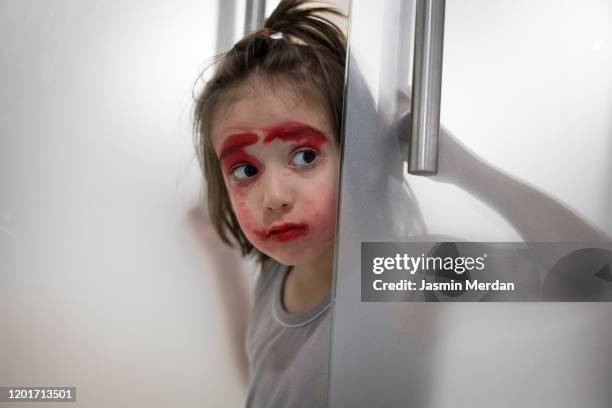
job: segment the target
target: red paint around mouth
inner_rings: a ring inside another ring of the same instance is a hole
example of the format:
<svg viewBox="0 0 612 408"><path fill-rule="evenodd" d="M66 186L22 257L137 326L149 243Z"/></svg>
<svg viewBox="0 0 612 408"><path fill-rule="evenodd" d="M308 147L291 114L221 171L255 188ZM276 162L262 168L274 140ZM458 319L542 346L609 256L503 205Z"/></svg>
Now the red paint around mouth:
<svg viewBox="0 0 612 408"><path fill-rule="evenodd" d="M288 122L265 130L269 132L263 142L268 143L277 138L284 141L291 141L299 143L306 142L312 144L315 148L320 149L320 146L328 140L325 134L314 128L299 122Z"/></svg>
<svg viewBox="0 0 612 408"><path fill-rule="evenodd" d="M303 235L305 235L308 230L308 225L304 223L287 223L273 228L268 232L266 237L276 242L285 242L296 239Z"/></svg>

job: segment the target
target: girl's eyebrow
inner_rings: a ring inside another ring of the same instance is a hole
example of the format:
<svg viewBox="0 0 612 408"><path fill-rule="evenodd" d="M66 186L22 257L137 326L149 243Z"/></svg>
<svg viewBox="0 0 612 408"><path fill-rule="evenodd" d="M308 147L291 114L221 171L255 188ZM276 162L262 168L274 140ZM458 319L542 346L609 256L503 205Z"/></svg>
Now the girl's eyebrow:
<svg viewBox="0 0 612 408"><path fill-rule="evenodd" d="M315 128L300 122L287 122L275 126L271 128L263 129L268 133L263 142L268 143L277 138L284 141L298 141L307 140L318 145L325 143L328 139L326 135L321 131Z"/></svg>
<svg viewBox="0 0 612 408"><path fill-rule="evenodd" d="M219 156L219 160L223 160L227 156L249 145L254 144L258 142L259 138L255 133L242 133L231 135L226 139L221 148Z"/></svg>

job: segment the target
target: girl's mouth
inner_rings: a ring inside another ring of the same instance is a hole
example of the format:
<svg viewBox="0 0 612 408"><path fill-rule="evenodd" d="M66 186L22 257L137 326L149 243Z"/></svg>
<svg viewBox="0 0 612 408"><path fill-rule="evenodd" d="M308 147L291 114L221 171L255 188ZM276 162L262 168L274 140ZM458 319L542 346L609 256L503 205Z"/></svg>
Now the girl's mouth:
<svg viewBox="0 0 612 408"><path fill-rule="evenodd" d="M302 223L286 223L271 228L268 232L266 237L276 242L285 242L296 239L306 234L308 230L308 224Z"/></svg>

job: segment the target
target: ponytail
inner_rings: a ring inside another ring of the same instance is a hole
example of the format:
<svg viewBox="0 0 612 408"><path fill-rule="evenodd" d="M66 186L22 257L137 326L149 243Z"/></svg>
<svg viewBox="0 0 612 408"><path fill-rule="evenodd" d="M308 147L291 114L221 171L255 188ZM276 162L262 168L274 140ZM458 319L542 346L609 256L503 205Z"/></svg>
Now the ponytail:
<svg viewBox="0 0 612 408"><path fill-rule="evenodd" d="M346 41L343 32L324 14L334 15L340 17L344 17L344 15L334 8L324 6L307 8L300 8L308 1L304 0L292 0L288 1L282 1L266 21L264 27L270 29L275 32L279 32L292 38L298 40L311 47L322 49L340 59L343 63L345 56Z"/></svg>

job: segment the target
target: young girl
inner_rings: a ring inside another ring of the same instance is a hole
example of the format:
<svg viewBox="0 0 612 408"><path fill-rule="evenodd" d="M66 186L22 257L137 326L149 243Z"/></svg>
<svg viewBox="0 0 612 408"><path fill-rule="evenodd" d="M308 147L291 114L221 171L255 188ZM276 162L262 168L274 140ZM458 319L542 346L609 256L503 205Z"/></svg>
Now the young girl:
<svg viewBox="0 0 612 408"><path fill-rule="evenodd" d="M247 407L323 407L327 404L332 266L336 225L337 195L340 155L340 135L346 50L346 39L342 32L327 16L343 16L330 7L308 6L305 0L283 0L266 22L264 28L243 38L228 52L220 57L213 76L197 99L195 111L196 147L208 187L208 208L213 227L226 244L238 243L243 255L257 255L261 266L255 288L253 306L247 332L246 345L250 374Z"/></svg>

